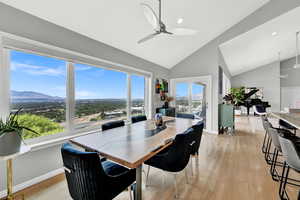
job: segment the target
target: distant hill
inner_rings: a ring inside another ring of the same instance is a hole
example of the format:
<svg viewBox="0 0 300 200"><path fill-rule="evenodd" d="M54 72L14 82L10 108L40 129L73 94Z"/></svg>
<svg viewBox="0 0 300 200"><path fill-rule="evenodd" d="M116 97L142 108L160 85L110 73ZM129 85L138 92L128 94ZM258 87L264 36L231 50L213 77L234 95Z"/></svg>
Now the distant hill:
<svg viewBox="0 0 300 200"><path fill-rule="evenodd" d="M23 101L56 101L63 100L63 98L55 96L52 96L41 93L30 91L18 91L12 90L11 92L11 96L14 102Z"/></svg>

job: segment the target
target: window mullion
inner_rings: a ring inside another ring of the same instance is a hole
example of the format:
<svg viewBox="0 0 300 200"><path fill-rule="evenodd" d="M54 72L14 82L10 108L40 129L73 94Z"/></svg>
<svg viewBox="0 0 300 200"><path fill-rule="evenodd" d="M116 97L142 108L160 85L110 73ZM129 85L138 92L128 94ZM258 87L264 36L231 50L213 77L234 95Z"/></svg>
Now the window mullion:
<svg viewBox="0 0 300 200"><path fill-rule="evenodd" d="M192 111L191 112L192 108L191 110L192 104L192 83L188 83L188 102L189 106L188 107L188 112L191 113Z"/></svg>
<svg viewBox="0 0 300 200"><path fill-rule="evenodd" d="M132 103L131 98L132 100L131 95L131 74L127 73L127 121L130 122L131 116L131 103L132 105L131 101Z"/></svg>
<svg viewBox="0 0 300 200"><path fill-rule="evenodd" d="M75 114L75 93L74 74L74 64L71 62L67 62L67 83L66 81L67 86L66 103L66 115L67 131L68 133L72 133L74 130L74 122L73 122Z"/></svg>
<svg viewBox="0 0 300 200"><path fill-rule="evenodd" d="M4 121L10 112L10 71L9 50L3 48L2 42L2 38L0 36L0 95L1 99L0 104L0 116Z"/></svg>

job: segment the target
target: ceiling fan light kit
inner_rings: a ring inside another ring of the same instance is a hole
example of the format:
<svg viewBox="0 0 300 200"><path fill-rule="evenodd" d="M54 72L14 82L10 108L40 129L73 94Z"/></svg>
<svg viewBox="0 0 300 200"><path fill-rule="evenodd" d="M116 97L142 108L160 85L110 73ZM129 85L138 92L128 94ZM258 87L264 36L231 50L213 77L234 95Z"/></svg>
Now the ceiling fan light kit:
<svg viewBox="0 0 300 200"><path fill-rule="evenodd" d="M157 0L159 1L159 15L158 17L152 7L145 3L141 3L141 6L143 10L145 17L152 27L154 31L154 33L150 34L147 36L138 41L138 44L140 44L149 40L152 39L158 35L163 34L172 35L187 36L194 35L198 32L195 30L183 28L175 28L170 31L167 30L166 26L162 21L161 0Z"/></svg>

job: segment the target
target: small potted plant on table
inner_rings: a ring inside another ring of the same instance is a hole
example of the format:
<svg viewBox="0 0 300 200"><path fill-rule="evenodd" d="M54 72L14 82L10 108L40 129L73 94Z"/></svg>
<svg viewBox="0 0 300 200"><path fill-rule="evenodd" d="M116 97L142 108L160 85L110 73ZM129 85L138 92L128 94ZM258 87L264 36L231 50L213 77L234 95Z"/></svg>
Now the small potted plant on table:
<svg viewBox="0 0 300 200"><path fill-rule="evenodd" d="M38 133L31 129L27 127L20 125L18 121L18 116L21 110L20 108L16 113L12 114L12 112L6 120L0 119L0 156L5 156L19 152L21 146L22 138L22 134L24 129L32 132L36 134L38 134Z"/></svg>

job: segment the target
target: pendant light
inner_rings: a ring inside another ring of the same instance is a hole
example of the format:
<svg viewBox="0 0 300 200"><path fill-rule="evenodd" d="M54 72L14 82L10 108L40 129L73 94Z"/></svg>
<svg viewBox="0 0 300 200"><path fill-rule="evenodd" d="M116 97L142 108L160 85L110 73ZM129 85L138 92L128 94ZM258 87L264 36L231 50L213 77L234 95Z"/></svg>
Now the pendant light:
<svg viewBox="0 0 300 200"><path fill-rule="evenodd" d="M299 37L298 39L299 32L300 31L296 32L296 64L294 66L295 70L296 69L300 68L299 60L298 56L299 58L299 43L298 45L299 41Z"/></svg>

